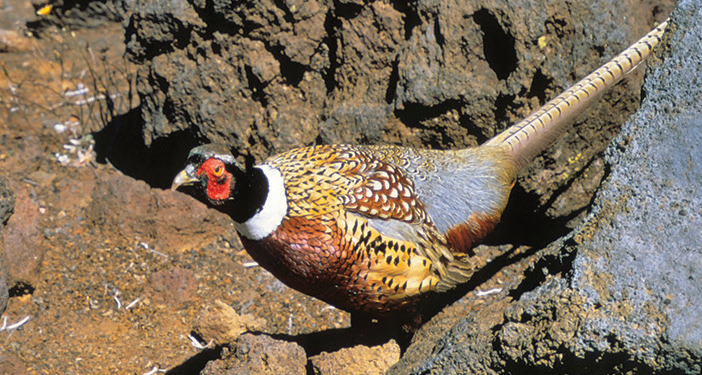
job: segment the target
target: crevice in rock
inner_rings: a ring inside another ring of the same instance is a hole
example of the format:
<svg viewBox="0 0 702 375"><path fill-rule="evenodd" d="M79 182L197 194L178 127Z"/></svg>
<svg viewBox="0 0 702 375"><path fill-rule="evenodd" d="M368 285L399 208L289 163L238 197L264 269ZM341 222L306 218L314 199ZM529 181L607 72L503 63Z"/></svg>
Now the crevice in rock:
<svg viewBox="0 0 702 375"><path fill-rule="evenodd" d="M605 52L605 47L600 45L595 45L594 44L593 49L597 54L599 56L597 57L601 59L605 56L606 50Z"/></svg>
<svg viewBox="0 0 702 375"><path fill-rule="evenodd" d="M174 49L172 44L164 41L154 42L156 41L147 42L143 40L139 40L139 34L137 31L138 26L134 24L138 22L136 16L130 18L126 27L125 28L125 33L128 41L131 35L135 35L138 41L134 47L131 43L127 45L126 54L131 61L136 62L143 62L151 60L157 56L173 51Z"/></svg>
<svg viewBox="0 0 702 375"><path fill-rule="evenodd" d="M555 348L549 355L557 356L561 358L555 364L537 365L530 363L510 361L506 361L503 371L510 374L530 374L534 373L547 375L570 374L655 374L654 369L621 349L624 345L616 339L608 338L612 343L611 351L618 350L614 352L604 352L597 350L585 352L583 357L570 352L567 348ZM683 374L682 370L668 372L668 374ZM495 351L499 352L502 349L498 347Z"/></svg>
<svg viewBox="0 0 702 375"><path fill-rule="evenodd" d="M420 123L428 119L434 118L447 112L452 109L458 109L462 103L457 100L449 100L436 105L428 106L417 103L405 103L403 109L397 110L395 112L396 116L406 125L410 127L418 127Z"/></svg>
<svg viewBox="0 0 702 375"><path fill-rule="evenodd" d="M548 275L562 275L571 271L576 254L575 247L577 245L572 238L565 241L563 248L569 249L553 254L549 254L542 257L532 265L529 269L524 272L524 280L515 288L508 293L516 301L525 293L532 291L544 283Z"/></svg>
<svg viewBox="0 0 702 375"><path fill-rule="evenodd" d="M550 198L541 206L540 213L545 215L547 209L552 206L558 198L572 187L573 183L583 176L595 160L598 160L602 158L602 153L598 153L591 158L583 167L573 173L569 179L554 191ZM557 219L564 224L575 218L590 207L593 199L586 205L572 211L569 215ZM604 180L604 176L599 182L598 185Z"/></svg>
<svg viewBox="0 0 702 375"><path fill-rule="evenodd" d="M256 76L253 72L250 66L245 66L245 74L248 82L248 86L251 92L251 98L261 104L264 108L268 106L268 101L264 92L265 86Z"/></svg>
<svg viewBox="0 0 702 375"><path fill-rule="evenodd" d="M421 123L430 119L435 118L447 113L452 110L460 110L463 104L460 100L451 99L436 105L430 106L426 106L416 103L404 103L404 109L395 110L395 115L407 126L411 128L422 128L425 126ZM440 148L444 146L443 141L450 141L450 137L446 135L446 139L441 142L430 142L424 146L432 148ZM436 129L440 131L442 129Z"/></svg>
<svg viewBox="0 0 702 375"><path fill-rule="evenodd" d="M334 12L338 17L342 17L346 19L352 19L358 16L361 12L363 10L364 4L358 4L350 2L346 3L338 2L340 1L334 1Z"/></svg>
<svg viewBox="0 0 702 375"><path fill-rule="evenodd" d="M490 10L483 8L473 14L473 19L480 27L483 33L483 42L484 54L487 62L500 80L508 78L510 74L516 70L518 61L515 46L515 38L502 28L497 18Z"/></svg>
<svg viewBox="0 0 702 375"><path fill-rule="evenodd" d="M555 14L549 18L545 23L545 27L548 33L552 33L556 35L559 39L564 37L567 33L568 29L568 21L562 16L564 15Z"/></svg>
<svg viewBox="0 0 702 375"><path fill-rule="evenodd" d="M181 50L187 48L191 41L191 38L193 31L190 27L186 27L186 26L179 22L177 28L178 32L174 35L174 39L172 45L177 49Z"/></svg>
<svg viewBox="0 0 702 375"><path fill-rule="evenodd" d="M372 327L366 327L362 330L354 327L344 328L334 328L296 335L280 334L269 334L269 336L277 340L281 340L295 343L301 346L305 351L308 358L323 352L334 352L344 348L348 348L359 345L372 346L382 345L392 338L399 342L397 329L400 327L390 322L389 324L377 323L372 323Z"/></svg>
<svg viewBox="0 0 702 375"><path fill-rule="evenodd" d="M323 73L323 77L325 84L327 95L331 94L337 86L336 77L335 78L336 72L340 65L340 62L338 56L338 46L337 31L341 26L340 20L334 15L334 11L330 10L325 17L324 26L326 33L323 42L328 46L328 52L329 66Z"/></svg>
<svg viewBox="0 0 702 375"><path fill-rule="evenodd" d="M250 154L251 150L256 149L260 144L260 148L266 150L272 150L273 146L266 137L261 137L253 132L247 139L248 147L243 148L238 150L232 150L235 157L241 156L250 157L255 157Z"/></svg>
<svg viewBox="0 0 702 375"><path fill-rule="evenodd" d="M169 89L170 85L170 82L164 77L157 74L151 74L150 77L149 82L153 84L155 86L163 93L167 93Z"/></svg>
<svg viewBox="0 0 702 375"><path fill-rule="evenodd" d="M138 40L134 45L128 43L126 54L131 61L142 62L153 60L157 56L175 51L177 49L181 50L186 48L190 44L193 31L191 25L187 25L179 20L171 18L167 19L158 20L158 22L164 24L163 28L168 28L169 32L173 35L171 39L167 40ZM133 35L138 39L140 34L137 30L142 25L139 23L144 21L135 16L129 18L128 24L125 28L125 34L128 42Z"/></svg>
<svg viewBox="0 0 702 375"><path fill-rule="evenodd" d="M179 131L168 136L156 139L149 148L145 145L142 134L142 122L138 107L122 115L118 115L101 130L93 134L95 141L95 149L98 163L109 163L126 175L144 181L152 187L166 189L170 187L173 178L183 166L190 149L201 143L198 137L188 131Z"/></svg>
<svg viewBox="0 0 702 375"><path fill-rule="evenodd" d="M302 64L293 61L283 53L283 47L275 46L267 46L268 51L280 62L280 71L281 75L285 80L288 85L295 87L299 85L303 78L304 74L308 69L308 67Z"/></svg>
<svg viewBox="0 0 702 375"><path fill-rule="evenodd" d="M284 0L273 0L274 5L284 12L284 14L283 19L287 22L291 24L295 23L294 17L292 13Z"/></svg>
<svg viewBox="0 0 702 375"><path fill-rule="evenodd" d="M487 134L486 129L478 126L468 115L462 114L459 118L459 125L463 128L467 130L467 134L475 138L476 145L480 145L492 138L492 134Z"/></svg>
<svg viewBox="0 0 702 375"><path fill-rule="evenodd" d="M322 137L322 136L318 134L315 139L313 143L310 145L322 145L326 144L326 143Z"/></svg>
<svg viewBox="0 0 702 375"><path fill-rule="evenodd" d="M439 20L435 20L433 24L434 30L434 35L437 43L439 47L443 48L443 47L445 43L445 38L441 30L441 26Z"/></svg>
<svg viewBox="0 0 702 375"><path fill-rule="evenodd" d="M417 9L413 6L413 2L401 1L390 1L394 9L405 15L404 20L404 39L408 41L411 37L413 29L423 23Z"/></svg>
<svg viewBox="0 0 702 375"><path fill-rule="evenodd" d="M388 84L385 95L385 100L387 104L392 104L395 100L397 89L399 82L399 61L396 57L392 64L392 68L391 73L388 80Z"/></svg>
<svg viewBox="0 0 702 375"><path fill-rule="evenodd" d="M213 34L216 32L230 36L241 36L248 37L253 29L256 29L251 25L247 26L243 20L243 25L237 24L225 18L224 13L215 10L213 1L206 1L204 8L198 7L195 3L192 7L206 26L206 28L200 32L203 39L212 39Z"/></svg>
<svg viewBox="0 0 702 375"><path fill-rule="evenodd" d="M30 283L21 281L16 283L8 289L9 296L10 298L15 297L19 297L27 295L31 295L35 292L35 287Z"/></svg>
<svg viewBox="0 0 702 375"><path fill-rule="evenodd" d="M211 52L216 55L220 57L223 57L222 53L223 51L223 47L221 41L217 40L213 40L211 44L210 43ZM197 48L197 54L203 58L207 58L207 50L204 48Z"/></svg>
<svg viewBox="0 0 702 375"><path fill-rule="evenodd" d="M545 76L540 68L535 73L530 84L529 90L526 97L538 97L540 105L546 103L546 89L552 84L552 80Z"/></svg>
<svg viewBox="0 0 702 375"><path fill-rule="evenodd" d="M514 103L515 95L509 95L499 94L495 100L495 121L499 124L504 123L508 121L507 115L510 108L514 107Z"/></svg>

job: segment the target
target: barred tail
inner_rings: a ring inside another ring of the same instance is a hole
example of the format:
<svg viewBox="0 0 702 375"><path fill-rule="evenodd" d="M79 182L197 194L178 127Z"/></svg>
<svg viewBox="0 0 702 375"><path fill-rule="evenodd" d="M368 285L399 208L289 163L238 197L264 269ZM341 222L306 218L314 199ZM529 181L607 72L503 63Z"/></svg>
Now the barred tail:
<svg viewBox="0 0 702 375"><path fill-rule="evenodd" d="M505 148L509 156L513 158L519 168L527 164L558 138L586 108L599 99L601 95L626 75L636 69L637 65L643 61L660 41L668 23L667 19L630 47L601 67L546 104L522 121L512 126L485 143L486 146L493 146Z"/></svg>

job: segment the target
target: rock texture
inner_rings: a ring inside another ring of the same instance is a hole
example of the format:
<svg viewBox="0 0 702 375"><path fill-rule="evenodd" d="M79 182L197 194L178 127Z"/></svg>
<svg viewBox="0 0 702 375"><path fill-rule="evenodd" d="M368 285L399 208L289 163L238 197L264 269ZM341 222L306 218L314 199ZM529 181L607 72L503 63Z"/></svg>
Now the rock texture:
<svg viewBox="0 0 702 375"><path fill-rule="evenodd" d="M62 27L81 28L95 28L103 25L109 22L121 21L128 17L129 10L134 6L135 0L106 0L102 1L86 0L32 0L34 7L38 10L47 6L51 6L50 10L43 9L48 13L40 20L34 22L38 24L54 24Z"/></svg>
<svg viewBox="0 0 702 375"><path fill-rule="evenodd" d="M15 202L15 197L10 187L6 178L0 176L0 225L4 226L7 222L9 218L12 214L14 210Z"/></svg>
<svg viewBox="0 0 702 375"><path fill-rule="evenodd" d="M384 375L388 368L398 361L400 357L400 348L396 342L391 341L381 345L370 347L361 345L349 348L345 348L332 353L324 352L309 359L312 365L313 374L320 375L347 374L350 375Z"/></svg>
<svg viewBox="0 0 702 375"><path fill-rule="evenodd" d="M198 202L186 196L168 191L155 191L142 181L137 181L121 174L105 174L92 183L82 184L88 194L92 194L92 199L86 208L86 217L92 224L96 232L107 233L125 238L130 241L138 241L148 251L154 250L164 252L181 251L206 242L217 236L235 236L232 229L228 232L220 232L232 225L227 217L213 210L209 210Z"/></svg>
<svg viewBox="0 0 702 375"><path fill-rule="evenodd" d="M664 47L657 50L661 59L648 74L644 87L645 99L640 110L627 122L605 156L610 172L598 194L588 219L569 236L551 245L552 262L571 270L563 277L549 277L532 291L526 284L512 292L520 299L505 308L503 320L478 330L476 317L463 318L436 343L431 354L422 354L412 350L390 373L463 373L474 371L485 373L661 373L698 374L702 369L702 326L699 321L702 298L702 233L698 230L701 221L702 161L702 91L696 83L702 70L702 24L702 4L694 1L681 1L672 17L673 21Z"/></svg>
<svg viewBox="0 0 702 375"><path fill-rule="evenodd" d="M231 352L226 348L221 360L211 361L200 374L205 375L232 374L268 374L272 375L285 374L306 374L306 360L305 351L295 343L275 340L265 335L255 335L246 333L239 337L235 348Z"/></svg>
<svg viewBox="0 0 702 375"><path fill-rule="evenodd" d="M45 249L43 239L39 231L39 224L42 219L41 206L36 200L32 198L28 188L16 186L15 190L16 194L16 201L13 215L9 219L4 230L4 242L5 254L8 264L9 278L8 283L10 287L17 286L21 289L25 286L30 286L36 283Z"/></svg>
<svg viewBox="0 0 702 375"><path fill-rule="evenodd" d="M652 3L603 1L567 4L550 0L535 7L528 1L419 1L408 5L389 2L330 1L171 1L139 1L126 25L127 55L139 65L137 88L141 101L142 135L147 146L174 139L186 144L211 141L227 143L241 158L252 157L258 160L293 147L318 143L393 143L416 147L453 148L476 145L526 115L646 33L673 2ZM612 343L613 351L597 358L604 344L578 346L583 313L599 323L600 317L587 309L603 305L569 286L573 280L562 277L574 268L574 258L586 241L593 241L599 218L591 216L586 226L540 254L524 284L494 300L490 309L462 313L455 309L424 327L391 373L517 372L523 370L559 371L586 368L608 369L621 362L617 370L653 369L619 341ZM544 246L565 233L592 203L592 196L607 170L601 155L620 126L639 104L638 74L611 92L578 125L529 168L520 179L500 234L500 242ZM544 267L552 276L538 276Z"/></svg>
<svg viewBox="0 0 702 375"><path fill-rule="evenodd" d="M34 39L27 37L23 35L19 32L12 30L0 30L0 52L23 52L30 51L37 47L36 41Z"/></svg>
<svg viewBox="0 0 702 375"><path fill-rule="evenodd" d="M14 195L9 186L7 179L0 177L0 315L2 315L6 308L9 297L8 288L8 268L4 246L3 233L3 229L9 218L12 214L14 209L15 199Z"/></svg>
<svg viewBox="0 0 702 375"><path fill-rule="evenodd" d="M262 332L266 323L263 318L246 314L242 315L237 313L232 307L219 300L215 300L214 305L205 307L205 308L198 318L198 322L195 328L196 333L201 337L204 342L219 345L226 345L235 342L243 333L250 332Z"/></svg>

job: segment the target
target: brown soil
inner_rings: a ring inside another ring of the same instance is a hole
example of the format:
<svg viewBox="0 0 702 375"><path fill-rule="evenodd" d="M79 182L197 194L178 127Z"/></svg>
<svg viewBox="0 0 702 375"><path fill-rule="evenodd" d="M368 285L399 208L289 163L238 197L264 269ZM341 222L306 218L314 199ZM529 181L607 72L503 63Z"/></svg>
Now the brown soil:
<svg viewBox="0 0 702 375"><path fill-rule="evenodd" d="M49 28L37 38L29 37L20 25L36 17L28 2L4 1L4 7L12 7L20 19L0 16L0 29L17 29L0 59L3 70L0 74L0 175L7 178L17 198L15 211L4 231L4 247L8 256L11 296L5 317L9 325L29 316L29 321L18 329L0 332L0 373L61 374L120 373L142 374L154 369L186 369L200 352L188 339L203 306L212 305L218 298L232 305L238 312L266 318L265 332L286 335L296 335L349 325L347 314L288 289L263 269L245 266L251 260L242 248L228 220L182 194L152 188L115 170L111 165L97 162L90 133L101 129L106 122L138 105L132 93L135 69L124 59L123 27L118 24L107 24L97 29L71 31Z"/></svg>

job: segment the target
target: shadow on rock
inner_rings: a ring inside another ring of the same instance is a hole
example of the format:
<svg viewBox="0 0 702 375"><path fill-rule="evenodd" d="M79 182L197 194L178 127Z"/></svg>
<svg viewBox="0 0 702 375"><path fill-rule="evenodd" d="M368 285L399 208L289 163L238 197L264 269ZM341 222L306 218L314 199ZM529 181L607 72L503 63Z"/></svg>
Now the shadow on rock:
<svg viewBox="0 0 702 375"><path fill-rule="evenodd" d="M183 131L172 133L168 137L160 138L147 146L144 141L142 134L143 121L141 119L139 109L135 108L124 114L115 116L109 124L98 132L94 133L95 147L98 162L103 163L108 162L123 173L134 178L147 182L152 187L166 189L170 187L173 179L184 163L190 149L201 143L190 131Z"/></svg>

